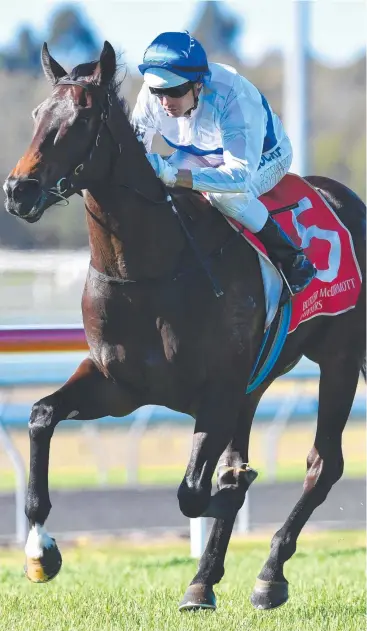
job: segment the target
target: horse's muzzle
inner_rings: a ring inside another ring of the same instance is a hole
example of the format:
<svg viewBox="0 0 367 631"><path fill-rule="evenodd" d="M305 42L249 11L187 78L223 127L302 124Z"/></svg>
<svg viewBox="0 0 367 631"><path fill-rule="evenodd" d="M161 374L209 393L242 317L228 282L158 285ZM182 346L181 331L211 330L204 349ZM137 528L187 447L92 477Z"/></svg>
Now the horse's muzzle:
<svg viewBox="0 0 367 631"><path fill-rule="evenodd" d="M17 178L9 175L3 186L5 194L5 207L6 211L12 214L24 219L29 222L33 222L38 220L42 214L41 206L43 205L43 195L42 190L37 180Z"/></svg>

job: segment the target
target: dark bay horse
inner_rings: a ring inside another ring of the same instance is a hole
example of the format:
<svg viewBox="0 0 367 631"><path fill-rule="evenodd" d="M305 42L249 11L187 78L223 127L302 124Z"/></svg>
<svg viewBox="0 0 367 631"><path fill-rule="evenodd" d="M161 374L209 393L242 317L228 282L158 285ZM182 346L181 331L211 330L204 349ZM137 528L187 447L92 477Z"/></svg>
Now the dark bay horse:
<svg viewBox="0 0 367 631"><path fill-rule="evenodd" d="M343 472L342 435L352 405L360 372L365 366L365 283L355 309L334 317L319 316L305 323L288 336L280 358L264 384L247 396L244 392L263 337L265 310L262 281L257 254L243 239L231 239L234 233L220 213L191 192L181 197L195 242L210 263L224 293L217 299L160 182L145 157L145 150L135 133L117 95L115 51L106 41L99 60L78 66L69 74L51 57L45 44L42 51L43 68L53 87L51 95L34 111L35 129L31 144L4 184L7 211L29 222L36 222L56 200L82 190L89 233L91 259L82 300L83 320L90 353L62 388L34 404L29 423L30 447L30 472L26 511L31 528L26 546L27 574L31 580L43 582L54 578L61 566L60 552L44 526L51 508L48 487L49 446L56 425L64 419L94 419L109 415L121 417L146 404L158 404L192 415L196 421L191 455L178 495L180 509L188 518L208 514L216 519L198 570L179 605L183 609L216 607L213 586L223 578L225 556L237 513L256 474L247 464L251 424L260 398L273 380L293 367L303 355L318 363L321 371L316 436L307 458L307 471L301 496L281 529L273 536L270 554L257 579L251 600L256 608L274 608L288 599L288 583L283 572L284 563L295 553L298 535L316 507L320 505ZM365 279L365 207L362 201L344 185L330 179L316 176L307 178L324 196L351 233L359 265ZM212 477L218 465L218 492L211 496Z"/></svg>

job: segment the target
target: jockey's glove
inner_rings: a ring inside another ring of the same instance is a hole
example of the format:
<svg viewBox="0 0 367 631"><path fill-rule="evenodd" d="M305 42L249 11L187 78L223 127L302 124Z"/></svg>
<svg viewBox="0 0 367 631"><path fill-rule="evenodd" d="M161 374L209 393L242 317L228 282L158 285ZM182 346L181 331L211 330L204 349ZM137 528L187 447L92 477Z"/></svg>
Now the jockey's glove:
<svg viewBox="0 0 367 631"><path fill-rule="evenodd" d="M176 182L176 176L178 172L177 168L171 165L158 154L153 153L149 153L145 155L155 172L157 176L163 181L166 186L173 187Z"/></svg>

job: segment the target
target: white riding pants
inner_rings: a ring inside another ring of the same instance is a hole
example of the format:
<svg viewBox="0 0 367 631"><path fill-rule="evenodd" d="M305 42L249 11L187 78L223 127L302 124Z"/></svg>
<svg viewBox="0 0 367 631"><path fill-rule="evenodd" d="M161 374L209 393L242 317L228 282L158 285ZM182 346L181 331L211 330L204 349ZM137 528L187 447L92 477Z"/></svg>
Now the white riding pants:
<svg viewBox="0 0 367 631"><path fill-rule="evenodd" d="M292 160L292 146L287 136L273 149L263 154L261 160L260 165L249 184L248 189L245 193L207 193L206 195L212 205L225 215L236 220L253 233L258 232L265 224L268 217L268 212L265 206L257 198L272 189L284 176L289 170ZM167 160L178 169L189 169L193 167L217 167L224 162L221 155L213 154L202 156L197 156L177 149Z"/></svg>

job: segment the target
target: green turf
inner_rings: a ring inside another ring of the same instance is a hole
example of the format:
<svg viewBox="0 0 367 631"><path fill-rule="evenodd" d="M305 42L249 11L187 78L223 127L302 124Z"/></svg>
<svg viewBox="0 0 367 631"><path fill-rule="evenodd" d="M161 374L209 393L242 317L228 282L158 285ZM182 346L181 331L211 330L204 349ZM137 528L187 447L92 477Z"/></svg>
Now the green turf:
<svg viewBox="0 0 367 631"><path fill-rule="evenodd" d="M49 474L50 488L83 488L98 487L100 482L95 469L76 470L68 469L63 471L52 469ZM139 481L143 484L173 485L181 483L185 470L183 466L177 467L142 467L139 474ZM303 480L305 476L305 464L291 463L285 464L279 464L276 479L280 481L292 481ZM366 467L364 462L354 461L345 464L344 477L364 478L366 474ZM126 483L126 471L122 467L109 470L106 481L106 485L120 485ZM0 473L0 491L6 491L15 489L15 477L13 471L5 470ZM257 483L267 481L263 471L258 467L258 474Z"/></svg>
<svg viewBox="0 0 367 631"><path fill-rule="evenodd" d="M362 631L365 627L365 533L334 532L315 535L301 535L297 553L286 565L286 576L290 583L290 601L281 608L265 612L254 610L248 600L256 577L268 553L270 536L258 540L253 537L232 543L228 554L225 577L216 589L218 608L216 612L178 613L177 604L196 570L196 562L188 557L188 542L134 547L133 543L100 545L87 544L80 548L64 550L64 566L59 576L49 585L36 585L29 583L22 574L22 553L3 550L0 574L0 631L7 631L261 631Z"/></svg>

